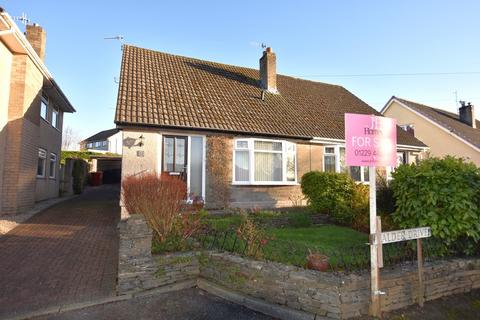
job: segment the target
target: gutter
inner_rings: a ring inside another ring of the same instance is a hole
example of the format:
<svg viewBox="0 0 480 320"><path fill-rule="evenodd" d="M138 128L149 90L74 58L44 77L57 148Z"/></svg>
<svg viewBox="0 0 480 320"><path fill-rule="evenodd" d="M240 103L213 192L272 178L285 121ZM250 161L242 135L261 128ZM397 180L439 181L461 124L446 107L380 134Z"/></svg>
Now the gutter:
<svg viewBox="0 0 480 320"><path fill-rule="evenodd" d="M63 100L66 107L63 111L68 112L74 112L76 111L69 101L66 96L55 81L43 61L42 61L24 35L9 15L9 14L4 11L0 7L0 24L7 28L6 30L0 30L0 40L4 40L3 41L7 47L10 47L6 44L5 37L10 35L14 37L15 42L22 47L23 54L27 54L46 79L50 82L51 86L55 89L57 93Z"/></svg>

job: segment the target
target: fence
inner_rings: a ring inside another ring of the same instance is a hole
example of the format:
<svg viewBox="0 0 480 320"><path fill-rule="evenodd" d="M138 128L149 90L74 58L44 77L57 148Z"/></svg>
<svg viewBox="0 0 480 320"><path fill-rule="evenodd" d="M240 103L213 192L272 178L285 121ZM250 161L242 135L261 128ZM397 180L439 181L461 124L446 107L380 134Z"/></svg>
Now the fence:
<svg viewBox="0 0 480 320"><path fill-rule="evenodd" d="M315 245L308 245L299 242L273 239L262 239L246 240L239 236L235 229L225 231L211 230L204 231L197 239L203 249L225 251L244 256L249 256L256 259L274 261L306 268L307 256L311 253L319 253L328 257L329 270L335 272L357 272L368 269L370 265L370 249L368 244L334 248ZM442 259L465 257L480 257L480 247L469 247L469 242L463 241L457 241L447 248L441 239L434 238L423 239L423 254L426 262ZM412 264L416 263L417 255L416 241L407 241L387 244L383 246L383 259L385 267Z"/></svg>

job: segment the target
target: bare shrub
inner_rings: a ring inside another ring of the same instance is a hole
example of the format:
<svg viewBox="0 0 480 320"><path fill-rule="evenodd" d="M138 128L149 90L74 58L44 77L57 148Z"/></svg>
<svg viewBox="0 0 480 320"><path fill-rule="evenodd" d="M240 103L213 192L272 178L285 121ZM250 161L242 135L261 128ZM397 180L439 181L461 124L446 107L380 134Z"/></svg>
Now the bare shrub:
<svg viewBox="0 0 480 320"><path fill-rule="evenodd" d="M149 225L156 233L160 242L164 242L167 238L174 230L175 224L182 210L186 196L186 186L184 182L176 177L164 177L160 178L156 173L149 173L140 175L127 177L122 180L122 189L123 201L127 209L130 214L140 214L144 215Z"/></svg>

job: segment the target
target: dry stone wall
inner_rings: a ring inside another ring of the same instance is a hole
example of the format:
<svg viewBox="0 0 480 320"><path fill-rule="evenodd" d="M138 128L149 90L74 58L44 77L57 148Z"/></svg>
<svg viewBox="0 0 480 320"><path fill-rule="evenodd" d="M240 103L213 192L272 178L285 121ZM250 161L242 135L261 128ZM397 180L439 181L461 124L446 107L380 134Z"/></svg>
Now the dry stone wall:
<svg viewBox="0 0 480 320"><path fill-rule="evenodd" d="M298 310L317 318L324 317L335 319L346 319L367 314L370 300L370 282L368 273L360 274L323 273L278 263L252 260L227 253L207 251L199 252L189 252L152 256L151 251L152 232L141 216L131 215L129 219L120 223L120 245L118 287L118 294L127 294L190 281L194 284L199 277L234 292L262 300L270 304ZM456 259L426 264L424 274L425 289L424 296L426 301L454 294L466 292L480 288L480 259ZM392 268L381 271L381 288L386 294L381 297L382 311L390 311L418 303L418 271L415 265Z"/></svg>

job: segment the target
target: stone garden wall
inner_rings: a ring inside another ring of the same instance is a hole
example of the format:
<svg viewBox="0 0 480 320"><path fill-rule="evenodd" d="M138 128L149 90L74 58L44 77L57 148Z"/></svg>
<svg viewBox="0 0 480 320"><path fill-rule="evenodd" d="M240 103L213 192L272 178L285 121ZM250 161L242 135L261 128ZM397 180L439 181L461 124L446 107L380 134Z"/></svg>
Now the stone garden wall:
<svg viewBox="0 0 480 320"><path fill-rule="evenodd" d="M260 300L275 306L279 306L301 311L312 319L322 317L337 319L345 319L367 314L370 300L370 282L368 273L361 274L323 273L273 262L257 261L226 253L208 251L198 252L190 252L152 256L151 251L152 232L141 217L132 214L129 219L120 223L120 248L118 286L118 294L127 294L172 285L195 286L197 279L202 278L227 290ZM466 292L480 288L480 259L457 259L426 264L424 273L425 293L425 301L432 300L453 294ZM418 273L415 265L382 270L380 287L386 294L381 297L382 311L390 311L418 303Z"/></svg>
<svg viewBox="0 0 480 320"><path fill-rule="evenodd" d="M199 266L196 252L179 253L166 255L160 255L152 256L151 252L152 234L151 230L141 215L130 215L128 219L124 220L119 223L120 244L118 274L117 294L127 294L156 288L189 280L196 280L199 274Z"/></svg>

